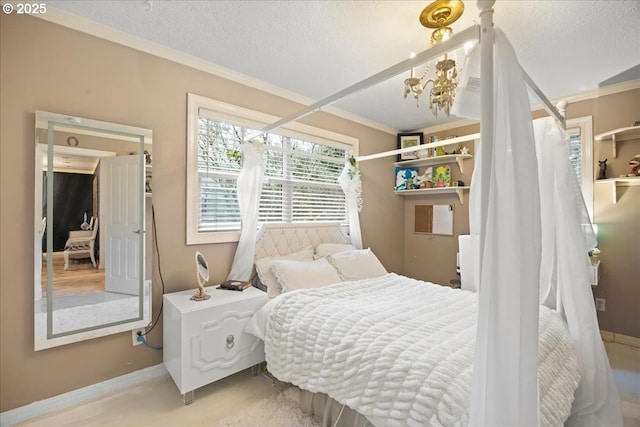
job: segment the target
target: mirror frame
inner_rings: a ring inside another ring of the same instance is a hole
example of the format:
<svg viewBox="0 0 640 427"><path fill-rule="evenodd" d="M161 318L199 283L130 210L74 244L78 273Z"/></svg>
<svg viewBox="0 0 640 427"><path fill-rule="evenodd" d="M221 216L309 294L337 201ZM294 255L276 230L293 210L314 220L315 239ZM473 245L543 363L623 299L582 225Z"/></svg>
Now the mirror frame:
<svg viewBox="0 0 640 427"><path fill-rule="evenodd" d="M34 347L35 351L145 327L150 324L152 309L152 297L151 280L146 278L145 224L146 208L145 182L146 178L145 144L152 144L152 131L148 129L42 111L35 111L36 142L35 155L34 256L42 252L43 213L42 209L43 191L47 191L47 218L53 218L53 210L54 134L54 127L81 132L95 132L103 135L112 135L139 141L140 171L139 181L140 185L140 243L137 249L139 256L138 316L93 326L76 328L72 330L54 333L52 324L53 306L52 274L53 268L53 233L47 233L47 299L46 328L42 327L37 317L39 305L42 299L42 256L34 258ZM47 144L40 144L38 140L38 129L47 129ZM46 189L42 183L43 162L45 155L47 159ZM70 147L56 146L68 151Z"/></svg>

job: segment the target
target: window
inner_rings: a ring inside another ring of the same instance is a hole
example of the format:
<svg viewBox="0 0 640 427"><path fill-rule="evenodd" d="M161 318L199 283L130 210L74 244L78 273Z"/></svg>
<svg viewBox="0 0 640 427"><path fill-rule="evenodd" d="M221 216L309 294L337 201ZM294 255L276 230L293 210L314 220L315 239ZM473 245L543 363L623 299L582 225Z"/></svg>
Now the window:
<svg viewBox="0 0 640 427"><path fill-rule="evenodd" d="M593 222L593 148L592 117L588 116L575 119L567 120L566 125L567 132L570 137L570 160L576 173L591 221Z"/></svg>
<svg viewBox="0 0 640 427"><path fill-rule="evenodd" d="M189 94L189 123L187 171L187 244L228 242L239 240L240 217L236 194L236 181L241 169L241 142L266 125L275 122L279 118ZM309 126L293 123L257 138L264 144L264 181L258 214L260 222L292 222L329 221L346 222L347 215L344 195L337 181L346 160L352 154L357 155L357 139Z"/></svg>

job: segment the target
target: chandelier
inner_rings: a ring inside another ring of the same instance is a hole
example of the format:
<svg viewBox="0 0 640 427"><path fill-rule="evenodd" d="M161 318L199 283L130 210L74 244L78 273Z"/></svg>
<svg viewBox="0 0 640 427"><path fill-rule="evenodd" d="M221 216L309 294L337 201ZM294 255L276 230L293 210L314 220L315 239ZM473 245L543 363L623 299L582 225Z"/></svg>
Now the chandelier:
<svg viewBox="0 0 640 427"><path fill-rule="evenodd" d="M458 73L455 60L450 58L446 54L435 63L435 78L425 79L429 70L428 63L421 77L415 77L415 69L411 69L409 78L405 79L404 98L412 93L419 108L419 98L430 83L432 86L429 92L429 107L436 118L438 110L442 110L448 117L455 97L455 90L458 84ZM454 33L449 26L461 16L464 10L464 6L461 0L438 0L425 7L420 16L420 23L427 28L435 28L430 39L430 48L441 41L446 40Z"/></svg>

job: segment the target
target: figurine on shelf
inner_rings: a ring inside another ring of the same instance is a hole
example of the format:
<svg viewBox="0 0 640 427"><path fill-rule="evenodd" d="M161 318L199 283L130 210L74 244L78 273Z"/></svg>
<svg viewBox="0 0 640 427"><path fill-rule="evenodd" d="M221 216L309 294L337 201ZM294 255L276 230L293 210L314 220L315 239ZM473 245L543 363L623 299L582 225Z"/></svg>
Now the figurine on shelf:
<svg viewBox="0 0 640 427"><path fill-rule="evenodd" d="M464 155L468 155L469 153L469 148L465 147L464 147L460 150L460 154Z"/></svg>
<svg viewBox="0 0 640 427"><path fill-rule="evenodd" d="M606 173L607 165L606 163L608 159L606 159L603 161L598 160L599 166L599 171L597 179L599 180L604 179L606 179Z"/></svg>
<svg viewBox="0 0 640 427"><path fill-rule="evenodd" d="M628 176L632 177L635 176L640 176L640 154L636 154L633 159L629 161L629 165L631 169L631 171Z"/></svg>

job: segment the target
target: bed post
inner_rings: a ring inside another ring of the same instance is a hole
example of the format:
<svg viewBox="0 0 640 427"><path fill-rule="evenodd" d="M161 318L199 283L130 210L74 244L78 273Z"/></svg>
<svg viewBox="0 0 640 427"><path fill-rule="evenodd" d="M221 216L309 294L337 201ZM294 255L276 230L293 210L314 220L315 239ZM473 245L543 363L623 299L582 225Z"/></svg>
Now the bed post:
<svg viewBox="0 0 640 427"><path fill-rule="evenodd" d="M480 134L481 156L481 182L489 182L490 172L492 168L491 163L493 147L494 123L493 74L493 46L494 42L493 19L493 6L496 0L477 0L480 19L480 74L481 78L480 97ZM486 222L487 214L488 194L484 194L486 186L482 186L479 199L480 209L478 213L480 217L480 245L479 264L481 273ZM476 286L480 289L480 282Z"/></svg>

